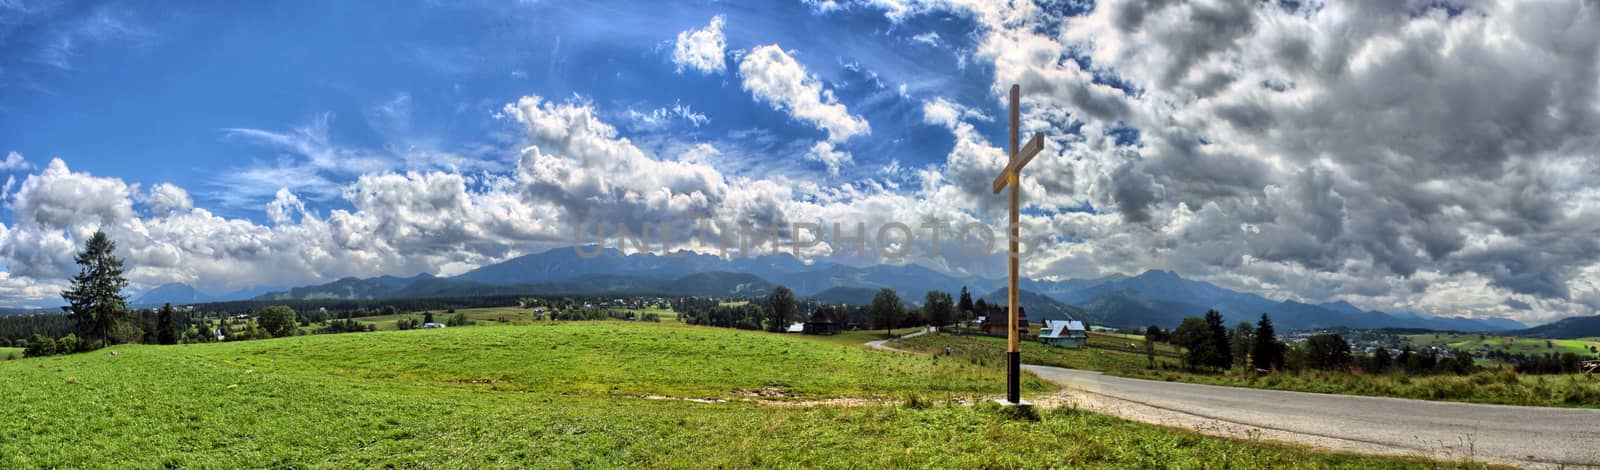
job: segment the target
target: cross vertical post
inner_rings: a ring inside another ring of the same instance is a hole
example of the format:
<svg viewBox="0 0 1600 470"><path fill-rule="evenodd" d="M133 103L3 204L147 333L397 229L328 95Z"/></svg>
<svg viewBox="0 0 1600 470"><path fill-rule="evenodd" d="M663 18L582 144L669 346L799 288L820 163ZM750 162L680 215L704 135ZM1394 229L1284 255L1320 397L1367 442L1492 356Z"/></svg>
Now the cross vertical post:
<svg viewBox="0 0 1600 470"><path fill-rule="evenodd" d="M1024 404L1020 398L1020 333L1017 328L1020 318L1019 296L1020 232L1020 171L1035 156L1043 150L1043 135L1036 133L1026 146L1020 146L1020 85L1013 85L1009 92L1009 163L993 183L994 193L998 194L1001 190L1009 188L1008 263L1009 284L1007 293L1008 299L1008 370L1006 403L1014 405Z"/></svg>

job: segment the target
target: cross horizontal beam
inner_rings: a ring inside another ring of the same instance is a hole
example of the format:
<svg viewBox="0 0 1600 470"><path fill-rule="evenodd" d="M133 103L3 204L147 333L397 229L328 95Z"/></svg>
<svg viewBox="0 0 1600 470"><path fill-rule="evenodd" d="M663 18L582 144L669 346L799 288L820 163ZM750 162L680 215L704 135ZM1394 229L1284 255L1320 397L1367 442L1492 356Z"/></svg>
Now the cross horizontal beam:
<svg viewBox="0 0 1600 470"><path fill-rule="evenodd" d="M997 194L1006 188L1009 183L1011 174L1020 174L1021 169L1027 165L1035 156L1043 150L1044 138L1043 133L1036 133L1025 146L1018 150L1018 154L1010 156L1010 163L994 181L993 186L993 193Z"/></svg>

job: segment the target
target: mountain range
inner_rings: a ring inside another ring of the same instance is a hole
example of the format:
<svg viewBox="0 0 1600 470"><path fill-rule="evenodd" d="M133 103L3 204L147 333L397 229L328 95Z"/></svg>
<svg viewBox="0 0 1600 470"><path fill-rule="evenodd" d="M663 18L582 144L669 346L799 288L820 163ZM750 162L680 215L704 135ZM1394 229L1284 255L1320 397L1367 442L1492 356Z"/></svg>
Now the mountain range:
<svg viewBox="0 0 1600 470"><path fill-rule="evenodd" d="M408 277L349 278L260 295L254 300L376 299L513 295L764 295L777 285L787 286L797 294L830 303L865 304L879 288L893 288L907 304L919 305L924 293L934 289L955 293L965 286L975 296L996 304L1005 304L1004 279L952 276L917 265L850 266L819 260L807 264L787 254L727 259L707 254L687 253L626 255L615 249L601 249L592 257L581 256L573 248L558 248L485 266L450 278L424 274ZM1319 304L1272 300L1258 295L1225 289L1205 282L1186 279L1170 271L1153 270L1134 276L1117 275L1094 279L1045 280L1023 279L1021 301L1031 321L1071 317L1110 327L1175 326L1183 318L1218 309L1229 324L1257 320L1262 313L1270 314L1278 328L1286 330L1336 327L1369 328L1411 328L1471 332L1520 330L1528 327L1513 320L1498 318L1478 319L1363 310L1343 301ZM188 291L165 286L140 297L141 301L158 291L183 297Z"/></svg>

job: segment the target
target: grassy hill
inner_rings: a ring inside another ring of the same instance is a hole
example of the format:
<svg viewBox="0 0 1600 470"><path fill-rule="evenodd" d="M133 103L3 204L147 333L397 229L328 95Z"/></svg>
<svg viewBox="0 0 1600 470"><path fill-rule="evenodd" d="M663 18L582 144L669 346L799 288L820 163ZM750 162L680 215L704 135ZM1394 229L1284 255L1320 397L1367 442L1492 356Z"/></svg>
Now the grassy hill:
<svg viewBox="0 0 1600 470"><path fill-rule="evenodd" d="M1210 438L1067 409L1045 412L1035 421L1005 418L996 408L945 405L947 398L991 396L999 392L1001 369L923 356L887 353L800 337L666 324L578 322L524 326L493 326L300 337L249 342L171 346L122 346L85 354L0 362L0 391L9 401L0 411L0 468L75 467L675 467L1096 467L1429 467L1426 461L1317 453L1298 447ZM888 398L861 406L798 406L828 398ZM1050 386L1029 379L1026 395L1049 393Z"/></svg>
<svg viewBox="0 0 1600 470"><path fill-rule="evenodd" d="M1414 347L1437 346L1445 346L1453 350L1479 351L1483 347L1493 350L1500 350L1515 354L1524 354L1573 353L1585 358L1593 358L1597 356L1590 348L1600 348L1600 339L1594 338L1568 339L1545 339L1505 336L1453 333L1429 333L1404 336Z"/></svg>
<svg viewBox="0 0 1600 470"><path fill-rule="evenodd" d="M1578 317L1567 318L1547 324L1522 330L1507 332L1511 335L1538 338L1558 338L1567 339L1600 336L1600 316L1582 316Z"/></svg>

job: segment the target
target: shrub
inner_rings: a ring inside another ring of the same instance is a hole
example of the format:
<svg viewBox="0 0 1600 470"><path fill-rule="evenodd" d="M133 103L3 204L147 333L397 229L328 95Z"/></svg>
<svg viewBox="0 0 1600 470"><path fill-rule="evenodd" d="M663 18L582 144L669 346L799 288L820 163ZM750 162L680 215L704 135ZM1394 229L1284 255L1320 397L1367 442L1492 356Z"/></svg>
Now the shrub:
<svg viewBox="0 0 1600 470"><path fill-rule="evenodd" d="M57 340L55 346L56 354L64 354L76 352L80 352L80 343L75 334L69 333L69 334Z"/></svg>
<svg viewBox="0 0 1600 470"><path fill-rule="evenodd" d="M56 341L52 338L36 333L28 343L28 347L24 350L24 357L42 357L56 354Z"/></svg>

